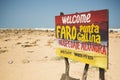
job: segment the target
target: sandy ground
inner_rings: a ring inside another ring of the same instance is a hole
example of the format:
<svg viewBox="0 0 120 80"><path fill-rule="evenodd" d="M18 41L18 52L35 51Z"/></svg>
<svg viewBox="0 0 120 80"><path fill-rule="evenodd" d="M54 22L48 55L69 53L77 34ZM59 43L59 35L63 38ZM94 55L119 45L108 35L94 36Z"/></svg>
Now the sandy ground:
<svg viewBox="0 0 120 80"><path fill-rule="evenodd" d="M54 33L55 32L46 30L47 31L33 30L0 30L0 80L60 80L62 75L65 71L65 64L64 59L63 59L55 54L55 49L57 44L56 42L56 38L54 37ZM105 73L105 80L120 80L119 76L120 74L120 63L119 65L120 57L120 47L120 33L116 32L113 32L109 33L109 68ZM70 59L70 76L73 78L77 78L72 80L74 80L78 79L82 80L82 76L84 67L85 64L83 63L72 61ZM99 80L99 69L92 66L89 67L89 68L87 80Z"/></svg>

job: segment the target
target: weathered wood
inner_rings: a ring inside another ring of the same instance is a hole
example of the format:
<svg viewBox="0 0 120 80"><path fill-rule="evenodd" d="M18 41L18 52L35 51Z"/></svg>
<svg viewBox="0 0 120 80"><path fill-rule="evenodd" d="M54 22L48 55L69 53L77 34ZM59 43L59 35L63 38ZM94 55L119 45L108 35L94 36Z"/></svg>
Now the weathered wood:
<svg viewBox="0 0 120 80"><path fill-rule="evenodd" d="M63 73L60 79L61 80L66 80L66 74ZM67 80L79 80L81 79L74 78L70 76L69 75L69 79Z"/></svg>
<svg viewBox="0 0 120 80"><path fill-rule="evenodd" d="M65 65L66 65L65 69L66 79L64 80L69 80L69 63L68 58L64 58L65 60Z"/></svg>
<svg viewBox="0 0 120 80"><path fill-rule="evenodd" d="M87 74L89 66L89 64L85 64L84 72L83 73L82 80L86 80L87 78Z"/></svg>
<svg viewBox="0 0 120 80"><path fill-rule="evenodd" d="M99 68L99 80L105 80L105 70L101 68Z"/></svg>

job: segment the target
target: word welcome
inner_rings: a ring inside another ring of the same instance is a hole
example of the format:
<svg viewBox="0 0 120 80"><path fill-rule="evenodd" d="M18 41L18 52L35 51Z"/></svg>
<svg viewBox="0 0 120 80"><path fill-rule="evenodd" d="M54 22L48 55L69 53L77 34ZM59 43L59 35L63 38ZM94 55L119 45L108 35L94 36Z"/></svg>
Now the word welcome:
<svg viewBox="0 0 120 80"><path fill-rule="evenodd" d="M65 24L69 24L82 23L90 23L91 19L90 21L91 15L90 13L87 14L79 14L71 16L63 16L62 19L62 23Z"/></svg>

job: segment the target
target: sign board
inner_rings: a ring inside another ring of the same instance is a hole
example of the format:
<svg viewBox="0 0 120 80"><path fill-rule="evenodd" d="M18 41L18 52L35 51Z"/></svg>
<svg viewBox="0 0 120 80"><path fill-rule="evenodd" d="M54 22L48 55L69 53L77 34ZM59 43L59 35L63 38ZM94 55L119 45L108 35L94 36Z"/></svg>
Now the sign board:
<svg viewBox="0 0 120 80"><path fill-rule="evenodd" d="M74 60L82 62L98 67L106 69L108 68L107 62L108 64L108 10L104 9L106 10L101 10L85 12L78 13L72 14L63 15L55 16L55 32L57 40L57 41L59 45L56 49L56 53L61 56L64 57Z"/></svg>

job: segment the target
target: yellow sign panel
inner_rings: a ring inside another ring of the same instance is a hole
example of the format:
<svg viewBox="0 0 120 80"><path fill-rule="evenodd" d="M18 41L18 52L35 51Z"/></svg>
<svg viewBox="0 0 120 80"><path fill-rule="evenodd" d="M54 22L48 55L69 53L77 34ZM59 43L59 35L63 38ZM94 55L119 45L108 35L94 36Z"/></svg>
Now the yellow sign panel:
<svg viewBox="0 0 120 80"><path fill-rule="evenodd" d="M94 66L100 67L106 69L107 69L107 56L103 54L101 54L94 52L89 52L89 55L88 52L83 51L85 52L81 51L72 49L64 48L57 48L56 51L57 54L63 57L66 57L73 60L82 62L93 65Z"/></svg>

